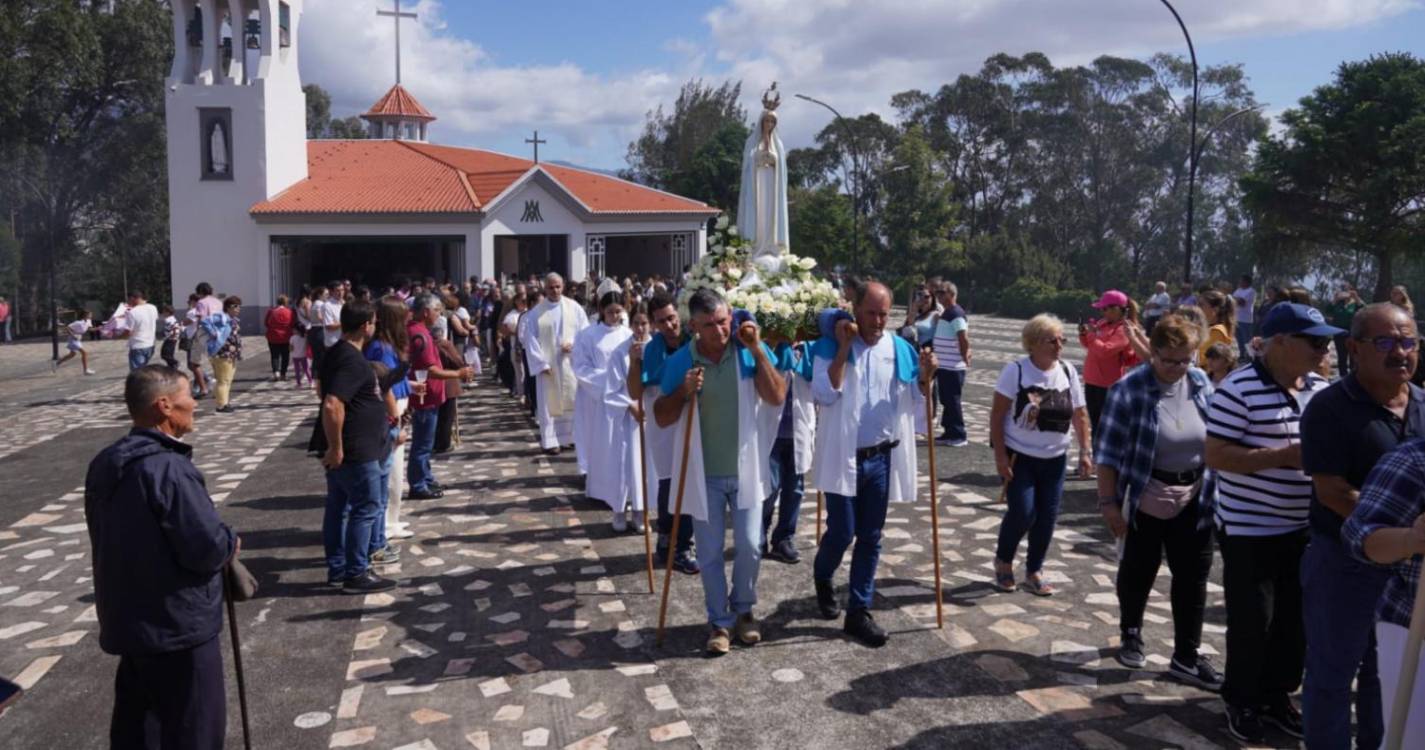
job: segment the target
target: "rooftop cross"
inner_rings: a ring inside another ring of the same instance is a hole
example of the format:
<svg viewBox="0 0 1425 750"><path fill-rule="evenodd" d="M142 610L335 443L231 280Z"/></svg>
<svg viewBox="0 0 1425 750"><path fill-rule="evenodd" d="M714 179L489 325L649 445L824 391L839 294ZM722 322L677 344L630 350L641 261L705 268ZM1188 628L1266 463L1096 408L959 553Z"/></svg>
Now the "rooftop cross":
<svg viewBox="0 0 1425 750"><path fill-rule="evenodd" d="M547 140L540 139L537 129L535 131L532 139L525 139L524 142L533 144L534 150L533 160L537 165L539 162L539 145L548 142Z"/></svg>
<svg viewBox="0 0 1425 750"><path fill-rule="evenodd" d="M395 58L396 68L396 82L399 86L401 82L400 49L400 22L402 18L406 18L414 20L418 16L414 13L400 11L400 0L394 0L394 11L377 10L378 16L384 16L393 17L395 24L396 56Z"/></svg>

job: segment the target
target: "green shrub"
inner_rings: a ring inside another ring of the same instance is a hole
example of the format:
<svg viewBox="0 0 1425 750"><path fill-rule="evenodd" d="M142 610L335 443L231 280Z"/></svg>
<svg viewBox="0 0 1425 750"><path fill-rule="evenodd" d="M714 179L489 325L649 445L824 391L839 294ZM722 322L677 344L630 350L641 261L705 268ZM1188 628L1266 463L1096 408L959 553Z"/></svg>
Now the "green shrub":
<svg viewBox="0 0 1425 750"><path fill-rule="evenodd" d="M1089 315L1089 307L1095 298L1092 292L1087 290L1064 290L1058 289L1040 280L1021 278L1003 290L994 309L1001 315L1022 318L1028 318L1042 312L1053 313L1068 322L1073 323Z"/></svg>

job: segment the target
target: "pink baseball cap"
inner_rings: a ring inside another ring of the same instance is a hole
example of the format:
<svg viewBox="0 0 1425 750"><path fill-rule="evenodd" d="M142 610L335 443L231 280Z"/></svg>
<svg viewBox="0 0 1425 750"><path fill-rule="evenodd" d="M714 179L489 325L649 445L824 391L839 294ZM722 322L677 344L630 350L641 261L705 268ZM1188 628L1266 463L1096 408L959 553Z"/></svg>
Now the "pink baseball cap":
<svg viewBox="0 0 1425 750"><path fill-rule="evenodd" d="M1127 307L1129 303L1129 297L1124 293L1117 290L1108 290L1103 294L1099 300L1091 305L1096 309L1103 309L1109 307Z"/></svg>

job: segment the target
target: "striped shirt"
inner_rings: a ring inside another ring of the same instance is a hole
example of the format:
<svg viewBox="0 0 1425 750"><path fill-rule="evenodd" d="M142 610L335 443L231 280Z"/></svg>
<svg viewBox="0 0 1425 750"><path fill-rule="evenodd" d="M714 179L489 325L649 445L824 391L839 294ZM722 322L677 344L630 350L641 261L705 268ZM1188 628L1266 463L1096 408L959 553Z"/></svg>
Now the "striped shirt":
<svg viewBox="0 0 1425 750"><path fill-rule="evenodd" d="M1281 388L1262 364L1254 363L1230 373L1216 389L1208 415L1208 436L1251 448L1281 448L1300 443L1300 420L1302 412L1313 395L1329 385L1325 379L1312 372L1304 378L1304 387L1293 396ZM1215 515L1218 526L1231 536L1273 536L1306 529L1312 493L1312 481L1301 469L1277 467L1246 474L1226 471L1219 472L1218 499Z"/></svg>
<svg viewBox="0 0 1425 750"><path fill-rule="evenodd" d="M938 363L938 369L953 370L965 370L966 366L961 349L959 339L960 332L968 330L968 323L964 310L958 305L953 305L940 314L936 320L934 332L933 347Z"/></svg>

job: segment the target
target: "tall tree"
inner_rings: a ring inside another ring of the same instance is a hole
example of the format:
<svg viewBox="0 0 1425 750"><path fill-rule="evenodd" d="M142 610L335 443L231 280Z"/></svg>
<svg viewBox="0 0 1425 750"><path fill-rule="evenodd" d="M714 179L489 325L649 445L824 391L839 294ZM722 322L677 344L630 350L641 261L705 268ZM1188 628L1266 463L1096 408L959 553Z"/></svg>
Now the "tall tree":
<svg viewBox="0 0 1425 750"><path fill-rule="evenodd" d="M1340 65L1331 84L1321 86L1281 116L1284 132L1262 140L1253 171L1242 180L1247 205L1255 215L1262 251L1298 257L1311 251L1353 249L1367 252L1375 262L1375 298L1385 299L1394 280L1394 265L1406 252L1418 256L1425 245L1425 115L1425 62L1406 53L1392 53Z"/></svg>
<svg viewBox="0 0 1425 750"><path fill-rule="evenodd" d="M716 87L694 78L683 85L670 113L665 112L661 104L648 113L642 134L629 145L627 153L628 168L620 174L626 178L661 189L671 190L695 170L694 162L701 150L711 141L728 135L727 126L734 124L746 129L747 114L739 102L742 83L726 81ZM691 194L687 196L711 202L716 197L709 194ZM727 210L731 204L718 206ZM736 145L740 154L741 144Z"/></svg>
<svg viewBox="0 0 1425 750"><path fill-rule="evenodd" d="M868 267L883 269L895 277L922 276L960 269L964 261L961 244L950 239L956 216L949 184L937 166L935 156L919 127L912 125L899 140L879 184L883 207L878 216L878 232L885 242L885 253L867 263Z"/></svg>
<svg viewBox="0 0 1425 750"><path fill-rule="evenodd" d="M0 194L0 210L15 212L23 242L21 315L34 329L42 319L45 295L40 293L46 262L53 258L62 273L66 266L81 268L113 251L113 234L149 238L148 232L127 233L129 227L166 225L166 199L147 200L142 197L166 182L163 119L163 82L172 56L171 19L167 6L147 0L116 0L111 3L76 3L71 0L10 0L0 18ZM165 259L156 275L134 280L151 289L167 288L167 232L145 249ZM93 278L81 278L57 290L59 300L90 297Z"/></svg>
<svg viewBox="0 0 1425 750"><path fill-rule="evenodd" d="M326 137L331 123L331 95L320 85L313 83L303 85L302 90L305 96L307 137L311 140Z"/></svg>

